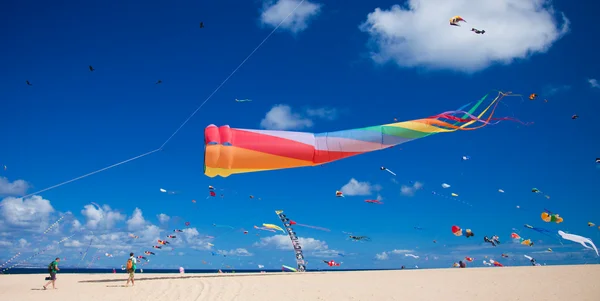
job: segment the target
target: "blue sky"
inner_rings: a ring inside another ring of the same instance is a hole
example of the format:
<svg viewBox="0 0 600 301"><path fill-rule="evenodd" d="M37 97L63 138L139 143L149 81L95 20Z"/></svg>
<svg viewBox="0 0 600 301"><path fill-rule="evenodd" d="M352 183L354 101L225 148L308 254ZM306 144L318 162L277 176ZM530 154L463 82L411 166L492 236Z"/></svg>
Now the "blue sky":
<svg viewBox="0 0 600 301"><path fill-rule="evenodd" d="M326 268L321 259L341 261L346 268L396 268L400 266L446 267L466 256L475 257L477 267L486 256L510 265L527 264L521 254L529 254L548 264L598 262L594 253L567 241L563 247L557 241L522 228L525 223L555 231L559 229L599 240L600 229L586 226L588 221L598 223L600 171L594 159L600 156L600 142L593 138L600 128L593 113L600 110L599 62L589 38L600 34L592 13L600 7L534 0L482 0L475 4L437 0L410 7L398 1L304 1L269 39L236 72L161 151L26 199L18 198L160 147L174 131L297 5L299 0L184 2L169 4L153 0L126 4L69 1L51 4L38 1L8 3L0 14L1 38L6 46L0 49L1 134L0 163L8 168L0 171L0 234L3 238L0 264L21 251L23 260L51 244L54 248L28 262L40 266L56 255L66 259L63 265L79 265L80 254L94 238L89 253L114 254L113 258L102 256L93 267L117 267L125 262L125 253L149 251L155 240L190 221L187 231L174 242L174 250L157 251L148 267L214 267L254 268L258 263L270 268L296 264L287 238L252 232L253 225L279 222L273 210L281 209L299 223L330 228L331 232L298 227L310 268ZM507 99L502 113L535 124L525 127L509 121L475 131L435 135L384 151L366 154L319 167L235 175L224 179L203 176L203 129L210 124L256 129L268 124L278 129L323 132L421 118L457 108L495 89L540 95L538 100ZM562 215L566 221L561 225L543 223L539 215L546 208ZM530 248L509 242L513 227L537 244ZM475 238L454 237L450 231L452 224L474 230ZM430 194L431 190L457 194L472 206ZM504 244L494 248L482 242L483 235L499 235ZM469 22L461 27L449 27L446 20L458 13ZM408 196L400 191L412 181L422 183L423 188ZM370 242L354 243L342 231L369 236ZM225 195L223 199L206 199L209 184ZM353 180L358 182L345 188L346 198L335 198L334 193ZM61 225L45 234L40 234L63 214ZM385 204L372 206L363 200L380 196ZM551 199L531 193L532 186L544 191ZM483 36L470 33L471 26L487 30ZM236 231L212 227L212 223L233 226ZM378 168L383 165L397 173L396 178ZM159 187L178 192L172 195L159 192ZM160 223L159 214L169 215L170 221ZM236 103L233 99L252 98L250 103ZM58 245L54 242L74 234L72 238ZM136 241L128 238L129 232L141 236ZM219 250L229 257L210 256ZM502 261L501 252L512 256ZM440 183L453 185L445 191ZM252 230L246 236L239 229ZM403 253L419 255L417 260ZM555 252L543 253L550 246Z"/></svg>

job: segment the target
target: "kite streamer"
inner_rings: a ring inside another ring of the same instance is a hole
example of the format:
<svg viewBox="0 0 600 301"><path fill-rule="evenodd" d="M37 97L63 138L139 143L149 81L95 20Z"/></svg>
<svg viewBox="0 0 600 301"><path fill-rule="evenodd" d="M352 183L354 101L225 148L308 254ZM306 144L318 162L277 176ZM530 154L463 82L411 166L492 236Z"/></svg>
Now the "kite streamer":
<svg viewBox="0 0 600 301"><path fill-rule="evenodd" d="M279 217L283 224L292 242L294 250L297 263L297 272L306 272L306 264L302 250L298 238L293 230L291 226L290 221L283 212L282 210L278 210L274 212L279 216Z"/></svg>
<svg viewBox="0 0 600 301"><path fill-rule="evenodd" d="M451 111L427 118L362 128L314 134L303 132L239 129L222 126L209 125L205 131L204 174L210 177L226 177L232 174L263 171L320 165L365 153L384 149L413 140L439 133L478 129L504 120L517 121L511 118L493 118L494 113L502 98L510 94L500 92L478 115L473 114L488 98L489 94L480 99L469 110L464 111L465 106L456 111ZM490 120L498 120L495 123Z"/></svg>

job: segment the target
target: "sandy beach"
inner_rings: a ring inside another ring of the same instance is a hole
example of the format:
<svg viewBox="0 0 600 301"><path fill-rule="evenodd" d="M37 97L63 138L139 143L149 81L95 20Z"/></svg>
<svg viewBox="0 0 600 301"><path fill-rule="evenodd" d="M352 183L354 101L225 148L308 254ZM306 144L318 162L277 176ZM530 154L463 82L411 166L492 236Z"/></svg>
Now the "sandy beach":
<svg viewBox="0 0 600 301"><path fill-rule="evenodd" d="M243 274L138 274L135 287L123 287L127 278L126 274L58 274L57 289L44 291L42 287L45 275L0 275L0 299L14 301L47 300L75 301L82 300L237 300L261 301L276 300L417 300L504 300L550 300L595 301L600 300L600 265L583 265L577 266L519 267L386 271L291 273Z"/></svg>

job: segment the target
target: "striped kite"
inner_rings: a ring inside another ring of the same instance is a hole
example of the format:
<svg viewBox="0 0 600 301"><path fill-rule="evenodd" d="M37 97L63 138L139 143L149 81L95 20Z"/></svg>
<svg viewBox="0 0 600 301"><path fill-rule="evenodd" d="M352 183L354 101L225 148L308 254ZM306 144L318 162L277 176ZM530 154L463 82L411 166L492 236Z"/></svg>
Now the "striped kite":
<svg viewBox="0 0 600 301"><path fill-rule="evenodd" d="M469 107L470 103L455 111L449 111L430 117L408 121L318 134L302 132L265 130L239 129L222 126L209 125L205 130L204 174L210 177L226 177L234 174L321 165L365 153L389 148L402 143L440 133L454 132L460 130L474 130L506 120L521 122L510 117L498 118L493 117L495 110L502 99L511 94L498 92L497 96L486 105L489 93ZM481 112L475 113L481 107Z"/></svg>

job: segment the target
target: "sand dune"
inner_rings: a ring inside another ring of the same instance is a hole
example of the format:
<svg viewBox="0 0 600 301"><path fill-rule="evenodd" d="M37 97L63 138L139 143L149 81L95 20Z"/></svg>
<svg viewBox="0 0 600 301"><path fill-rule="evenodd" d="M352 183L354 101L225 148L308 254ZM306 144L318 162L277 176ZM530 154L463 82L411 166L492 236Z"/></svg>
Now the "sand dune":
<svg viewBox="0 0 600 301"><path fill-rule="evenodd" d="M10 301L51 300L72 301L87 300L162 300L166 301L181 300L258 300L262 301L279 300L378 300L442 300L446 301L461 300L507 301L512 300L543 300L600 301L600 265L521 267L386 271L344 272L241 274L186 274L182 276L171 274L138 274L136 287L122 287L126 280L126 274L58 274L57 290L42 290L45 275L0 275L0 299Z"/></svg>

